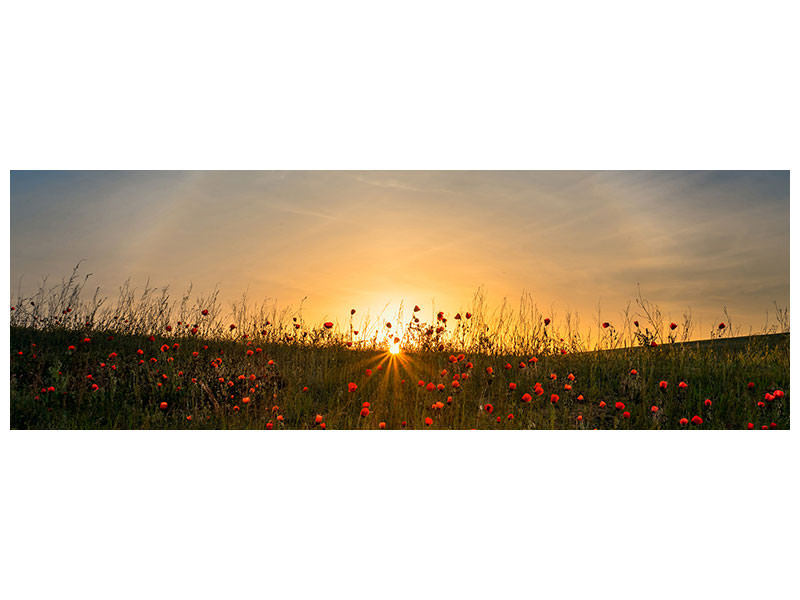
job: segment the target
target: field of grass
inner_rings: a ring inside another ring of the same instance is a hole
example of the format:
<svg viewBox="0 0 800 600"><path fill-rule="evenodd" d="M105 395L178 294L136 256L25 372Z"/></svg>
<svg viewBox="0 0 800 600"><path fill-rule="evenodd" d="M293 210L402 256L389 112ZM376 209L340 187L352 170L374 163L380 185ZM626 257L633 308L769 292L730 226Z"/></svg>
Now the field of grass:
<svg viewBox="0 0 800 600"><path fill-rule="evenodd" d="M45 429L419 429L789 429L789 334L587 352L554 353L542 355L462 353L423 351L392 354L380 349L360 350L323 337L315 343L280 342L241 336L230 339L204 339L191 334L133 335L95 330L11 328L11 428Z"/></svg>

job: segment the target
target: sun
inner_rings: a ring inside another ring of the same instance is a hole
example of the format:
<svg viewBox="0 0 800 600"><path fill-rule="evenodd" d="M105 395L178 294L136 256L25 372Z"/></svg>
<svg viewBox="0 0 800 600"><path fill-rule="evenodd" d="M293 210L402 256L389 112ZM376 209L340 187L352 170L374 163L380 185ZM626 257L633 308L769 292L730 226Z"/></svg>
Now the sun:
<svg viewBox="0 0 800 600"><path fill-rule="evenodd" d="M400 352L400 346L399 342L393 342L392 344L391 342L389 349L389 353L393 355L398 355Z"/></svg>

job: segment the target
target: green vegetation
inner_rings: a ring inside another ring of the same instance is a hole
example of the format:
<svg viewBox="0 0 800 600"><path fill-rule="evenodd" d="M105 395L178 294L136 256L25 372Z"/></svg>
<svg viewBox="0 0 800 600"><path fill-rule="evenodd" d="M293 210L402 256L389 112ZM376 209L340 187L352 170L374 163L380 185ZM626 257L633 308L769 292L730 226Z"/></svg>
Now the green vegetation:
<svg viewBox="0 0 800 600"><path fill-rule="evenodd" d="M189 429L206 428L259 429L338 429L400 429L736 429L769 427L783 429L789 428L789 340L787 334L615 350L542 355L532 362L533 355L469 353L459 360L459 355L436 351L404 352L394 357L384 350L356 350L323 338L317 343L280 343L250 338L205 340L192 335L148 337L93 330L11 328L11 428L58 429ZM703 423L680 425L695 416ZM659 388L660 381L667 381L666 391Z"/></svg>

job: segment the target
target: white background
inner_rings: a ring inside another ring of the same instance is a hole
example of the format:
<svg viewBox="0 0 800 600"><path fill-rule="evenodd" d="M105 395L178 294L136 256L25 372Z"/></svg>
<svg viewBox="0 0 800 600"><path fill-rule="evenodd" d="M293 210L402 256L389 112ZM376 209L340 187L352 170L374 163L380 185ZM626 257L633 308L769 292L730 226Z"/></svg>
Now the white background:
<svg viewBox="0 0 800 600"><path fill-rule="evenodd" d="M563 2L559 3L379 2L159 2L19 2L3 7L2 172L12 169L790 169L797 166L797 18L791 2ZM367 432L8 432L8 401L3 401L0 589L7 598L471 597L614 598L797 598L797 436L795 432Z"/></svg>

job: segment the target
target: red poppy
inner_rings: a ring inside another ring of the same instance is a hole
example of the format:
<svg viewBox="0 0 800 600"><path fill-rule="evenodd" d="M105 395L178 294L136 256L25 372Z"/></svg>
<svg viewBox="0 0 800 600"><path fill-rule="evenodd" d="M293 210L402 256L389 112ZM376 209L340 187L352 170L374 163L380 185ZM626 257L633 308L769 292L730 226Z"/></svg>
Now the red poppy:
<svg viewBox="0 0 800 600"><path fill-rule="evenodd" d="M453 380L451 386L454 388L459 388L460 386L460 385L459 381L455 380Z"/></svg>
<svg viewBox="0 0 800 600"><path fill-rule="evenodd" d="M665 381L660 381L659 384L659 389L663 391L664 391L667 389L668 383Z"/></svg>
<svg viewBox="0 0 800 600"><path fill-rule="evenodd" d="M424 423L425 421L425 425L428 426L432 425L433 421L430 417L426 417Z"/></svg>
<svg viewBox="0 0 800 600"><path fill-rule="evenodd" d="M681 389L685 389L689 386L688 385L685 381L681 381L680 383L679 381L678 387Z"/></svg>
<svg viewBox="0 0 800 600"><path fill-rule="evenodd" d="M626 411L622 413L622 417L626 419L629 419L630 417L630 413L627 411Z"/></svg>
<svg viewBox="0 0 800 600"><path fill-rule="evenodd" d="M572 390L572 386L569 384L565 384L564 386L564 390L566 391L570 391Z"/></svg>
<svg viewBox="0 0 800 600"><path fill-rule="evenodd" d="M557 404L559 400L559 396L556 394L552 394L550 398L550 402L553 404Z"/></svg>
<svg viewBox="0 0 800 600"><path fill-rule="evenodd" d="M654 405L650 409L652 413L654 413L658 412L659 408L658 406Z"/></svg>
<svg viewBox="0 0 800 600"><path fill-rule="evenodd" d="M724 322L720 322L718 326L718 329L722 330L723 329L727 326L726 325Z"/></svg>
<svg viewBox="0 0 800 600"><path fill-rule="evenodd" d="M203 316L207 316L209 313L210 312L206 309L203 309L201 312L201 313Z"/></svg>
<svg viewBox="0 0 800 600"><path fill-rule="evenodd" d="M493 368L490 366L486 368L486 370L487 374L492 375L493 373Z"/></svg>
<svg viewBox="0 0 800 600"><path fill-rule="evenodd" d="M549 318L545 318L544 321L544 325L546 326L550 324L551 320Z"/></svg>
<svg viewBox="0 0 800 600"><path fill-rule="evenodd" d="M549 377L550 377L551 380L556 380L557 378L557 374L553 373L551 373Z"/></svg>
<svg viewBox="0 0 800 600"><path fill-rule="evenodd" d="M581 422L583 419L582 415L579 415L576 417L577 421Z"/></svg>
<svg viewBox="0 0 800 600"><path fill-rule="evenodd" d="M510 383L509 384L509 390L513 391L516 390L517 384L513 382L512 382Z"/></svg>
<svg viewBox="0 0 800 600"><path fill-rule="evenodd" d="M320 429L325 430L326 428L326 423L322 422L320 425Z"/></svg>
<svg viewBox="0 0 800 600"><path fill-rule="evenodd" d="M429 382L426 387L427 391L431 392L432 391L436 388L436 386L433 382Z"/></svg>
<svg viewBox="0 0 800 600"><path fill-rule="evenodd" d="M603 328L608 328L610 325L610 323L608 322L603 322L602 325Z"/></svg>
<svg viewBox="0 0 800 600"><path fill-rule="evenodd" d="M747 388L750 390L754 389L755 388L755 384L754 382L750 382L747 384Z"/></svg>
<svg viewBox="0 0 800 600"><path fill-rule="evenodd" d="M327 329L331 329L332 328L334 324L333 323L329 321L324 323L324 327Z"/></svg>
<svg viewBox="0 0 800 600"><path fill-rule="evenodd" d="M488 403L484 405L484 409L487 413L491 414L493 412L494 408L492 404Z"/></svg>
<svg viewBox="0 0 800 600"><path fill-rule="evenodd" d="M446 404L451 404L453 400L453 398L452 396L448 396L446 402L448 403Z"/></svg>
<svg viewBox="0 0 800 600"><path fill-rule="evenodd" d="M773 392L773 396L776 398L780 398L784 397L784 392L781 390L776 390Z"/></svg>
<svg viewBox="0 0 800 600"><path fill-rule="evenodd" d="M576 399L577 401L582 402L584 400L584 396L582 395L578 395Z"/></svg>
<svg viewBox="0 0 800 600"><path fill-rule="evenodd" d="M615 408L618 410L624 410L625 406L625 405L623 402L619 401L615 403Z"/></svg>
<svg viewBox="0 0 800 600"><path fill-rule="evenodd" d="M73 345L69 345L71 346L68 346L68 351L75 351L76 349L77 348ZM142 354L143 354L143 351L138 351Z"/></svg>
<svg viewBox="0 0 800 600"><path fill-rule="evenodd" d="M684 426L688 425L689 422L687 418L681 418L679 422L680 424L680 425Z"/></svg>
<svg viewBox="0 0 800 600"><path fill-rule="evenodd" d="M774 429L777 428L777 424L773 422L771 423L770 424L770 428Z"/></svg>
<svg viewBox="0 0 800 600"><path fill-rule="evenodd" d="M268 430L272 430L273 428L273 424L272 422L268 422L267 424L266 422L266 429Z"/></svg>
<svg viewBox="0 0 800 600"><path fill-rule="evenodd" d="M356 383L352 382L348 383L348 392L352 392L356 391L358 387Z"/></svg>
<svg viewBox="0 0 800 600"><path fill-rule="evenodd" d="M379 429L383 429L382 430L386 428L386 423L384 422L380 422L379 425Z"/></svg>
<svg viewBox="0 0 800 600"><path fill-rule="evenodd" d="M421 310L419 306L417 305L415 305L413 311L415 312L419 312Z"/></svg>
<svg viewBox="0 0 800 600"><path fill-rule="evenodd" d="M370 402L366 401L362 403L362 407L365 408L369 408L370 406Z"/></svg>
<svg viewBox="0 0 800 600"><path fill-rule="evenodd" d="M361 409L360 414L361 417L367 417L370 413L370 409L365 407Z"/></svg>
<svg viewBox="0 0 800 600"><path fill-rule="evenodd" d="M455 320L461 320L461 316L460 313L457 313L454 317Z"/></svg>
<svg viewBox="0 0 800 600"><path fill-rule="evenodd" d="M538 358L536 357L532 357L527 361L530 363L534 363L534 364L538 362Z"/></svg>
<svg viewBox="0 0 800 600"><path fill-rule="evenodd" d="M634 376L637 375L638 375L638 371L636 369L632 369L630 372L630 374Z"/></svg>
<svg viewBox="0 0 800 600"><path fill-rule="evenodd" d="M232 332L235 328L236 330L236 326L235 324L231 324L229 327Z"/></svg>
<svg viewBox="0 0 800 600"><path fill-rule="evenodd" d="M606 406L606 402L604 401L600 401L598 405L601 408L605 408Z"/></svg>
<svg viewBox="0 0 800 600"><path fill-rule="evenodd" d="M766 425L762 425L761 428L763 430L768 430L768 426Z"/></svg>
<svg viewBox="0 0 800 600"><path fill-rule="evenodd" d="M472 314L469 312L465 313L466 320L467 319L471 319Z"/></svg>
<svg viewBox="0 0 800 600"><path fill-rule="evenodd" d="M708 408L712 406L712 402L710 399L706 399L705 401L704 399L704 405L707 409Z"/></svg>
<svg viewBox="0 0 800 600"><path fill-rule="evenodd" d="M650 345L652 347L657 347L657 343L654 341L652 341Z"/></svg>
<svg viewBox="0 0 800 600"><path fill-rule="evenodd" d="M670 329L672 330L676 329L678 325L675 322L671 322L670 325Z"/></svg>
<svg viewBox="0 0 800 600"><path fill-rule="evenodd" d="M638 320L636 320L632 323L634 323L635 327L639 328L639 324Z"/></svg>
<svg viewBox="0 0 800 600"><path fill-rule="evenodd" d="M774 395L769 393L766 393L764 399L765 397L765 400L770 402L774 401Z"/></svg>
<svg viewBox="0 0 800 600"><path fill-rule="evenodd" d="M750 422L748 422L747 427L747 429L751 430L754 429L754 424Z"/></svg>
<svg viewBox="0 0 800 600"><path fill-rule="evenodd" d="M700 425L703 423L703 419L698 415L694 415L691 420L692 424L696 425Z"/></svg>
<svg viewBox="0 0 800 600"><path fill-rule="evenodd" d="M514 419L514 415L513 414L509 414L507 417L508 420L512 420Z"/></svg>
<svg viewBox="0 0 800 600"><path fill-rule="evenodd" d="M532 401L532 396L528 393L524 393L521 398L523 402L528 403Z"/></svg>
<svg viewBox="0 0 800 600"><path fill-rule="evenodd" d="M392 326L393 325L389 322L385 322L387 323L385 324L387 328L391 328Z"/></svg>
<svg viewBox="0 0 800 600"><path fill-rule="evenodd" d="M167 402L162 401L159 406L160 409L162 410L166 410L168 405Z"/></svg>
<svg viewBox="0 0 800 600"><path fill-rule="evenodd" d="M759 401L758 403L757 401L757 405L759 408L763 408L767 405L762 401Z"/></svg>
<svg viewBox="0 0 800 600"><path fill-rule="evenodd" d="M440 383L436 385L438 386L437 387L438 391L443 391L445 388L444 384Z"/></svg>

